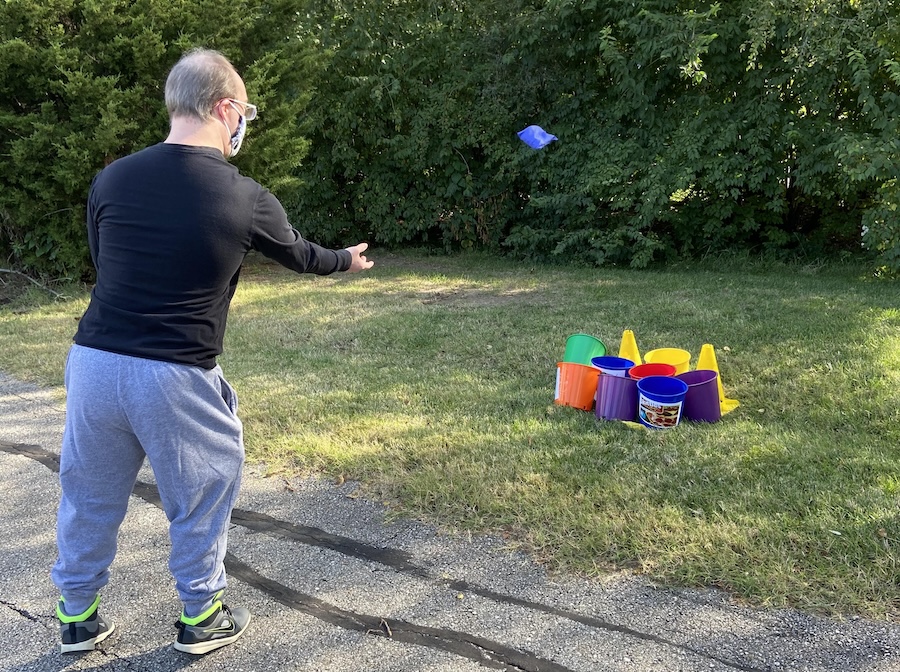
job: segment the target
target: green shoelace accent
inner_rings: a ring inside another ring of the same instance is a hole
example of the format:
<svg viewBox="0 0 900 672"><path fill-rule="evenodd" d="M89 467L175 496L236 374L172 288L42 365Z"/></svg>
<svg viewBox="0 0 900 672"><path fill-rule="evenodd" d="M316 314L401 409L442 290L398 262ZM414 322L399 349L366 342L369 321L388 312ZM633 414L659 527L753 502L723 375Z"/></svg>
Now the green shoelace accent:
<svg viewBox="0 0 900 672"><path fill-rule="evenodd" d="M215 596L213 605L196 617L187 617L182 610L180 621L183 623L190 626L195 626L208 618L223 606L219 598L222 596L223 591L219 591Z"/></svg>
<svg viewBox="0 0 900 672"><path fill-rule="evenodd" d="M98 594L90 607L82 613L77 615L72 616L65 613L63 606L65 600L61 596L57 605L56 614L59 620L63 623L72 623L83 622L96 612L100 601L100 597Z"/></svg>

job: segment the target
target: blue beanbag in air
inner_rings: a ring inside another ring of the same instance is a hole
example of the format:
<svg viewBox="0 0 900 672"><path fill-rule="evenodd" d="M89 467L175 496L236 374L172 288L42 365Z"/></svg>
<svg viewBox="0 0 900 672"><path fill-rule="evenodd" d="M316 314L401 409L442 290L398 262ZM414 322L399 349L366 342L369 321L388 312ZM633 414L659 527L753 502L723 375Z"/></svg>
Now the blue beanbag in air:
<svg viewBox="0 0 900 672"><path fill-rule="evenodd" d="M551 142L558 140L556 136L548 133L540 127L536 125L532 125L517 133L518 137L529 146L534 149L541 149Z"/></svg>

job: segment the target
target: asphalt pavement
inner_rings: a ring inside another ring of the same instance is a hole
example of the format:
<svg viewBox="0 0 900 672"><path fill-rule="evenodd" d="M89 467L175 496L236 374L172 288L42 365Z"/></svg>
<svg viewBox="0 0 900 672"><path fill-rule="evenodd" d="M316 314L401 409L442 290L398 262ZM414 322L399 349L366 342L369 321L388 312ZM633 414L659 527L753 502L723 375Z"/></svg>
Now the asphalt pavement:
<svg viewBox="0 0 900 672"><path fill-rule="evenodd" d="M0 373L0 671L190 671L464 672L491 669L525 672L788 672L900 672L900 624L859 619L829 619L784 609L759 609L742 606L720 591L668 589L631 575L613 575L602 580L550 575L526 556L507 547L501 538L449 535L417 521L392 517L380 503L364 499L356 483L265 476L259 469L248 468L229 534L227 604L249 607L254 617L246 636L233 645L199 658L172 649L180 606L167 567L168 546L167 525L149 468L141 472L121 534L109 584L102 593L101 612L118 626L115 633L91 653L62 656L58 651L58 628L54 613L57 593L48 576L55 557L55 514L59 496L58 457L65 412L60 390L44 390Z"/></svg>

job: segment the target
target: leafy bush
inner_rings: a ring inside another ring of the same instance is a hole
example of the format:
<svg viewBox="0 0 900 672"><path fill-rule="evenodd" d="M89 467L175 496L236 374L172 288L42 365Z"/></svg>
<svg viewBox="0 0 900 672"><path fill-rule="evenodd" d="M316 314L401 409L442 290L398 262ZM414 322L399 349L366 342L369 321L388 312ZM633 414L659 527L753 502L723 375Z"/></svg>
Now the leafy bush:
<svg viewBox="0 0 900 672"><path fill-rule="evenodd" d="M515 187L518 178L507 157L514 141L512 115L526 118L516 97L516 82L506 76L504 22L515 18L522 7L516 3L466 3L462 6L401 1L394 3L361 2L345 8L325 3L312 18L307 40L320 40L328 61L315 82L317 94L304 128L312 150L300 173L304 183L294 207L298 218L308 221L317 238L330 243L363 237L387 244L418 242L460 247L497 246L522 208L522 198Z"/></svg>
<svg viewBox="0 0 900 672"><path fill-rule="evenodd" d="M80 276L86 272L82 205L90 179L105 163L165 136L162 86L167 70L186 47L201 44L221 49L235 61L262 112L237 163L277 191L301 231L327 244L345 244L360 239L396 246L408 244L504 250L521 257L641 267L664 259L738 249L789 255L871 251L889 270L900 271L900 190L895 173L900 162L900 11L891 0L843 1L740 0L724 4L683 0L434 0L289 0L180 3L173 0L13 0L0 5L0 148L6 159L0 167L0 252L25 269ZM537 153L516 140L515 132L536 122L561 138Z"/></svg>
<svg viewBox="0 0 900 672"><path fill-rule="evenodd" d="M518 255L644 266L658 259L738 248L819 255L860 248L860 234L893 268L900 268L895 172L898 161L897 11L891 2L852 3L818 0L799 10L793 2L750 0L732 3L596 1L413 3L355 2L352 11L340 5L321 4L308 30L328 48L328 64L319 75L316 111L305 126L312 146L295 207L325 239L365 236L386 244L433 243L449 246L502 246ZM537 122L561 138L538 154L517 143L515 131Z"/></svg>
<svg viewBox="0 0 900 672"><path fill-rule="evenodd" d="M244 75L249 92L264 112L248 134L248 149L238 158L245 170L278 189L288 190L296 182L292 175L306 147L296 130L295 119L309 97L304 85L312 61L302 43L285 39L296 32L296 13L290 2L265 3L257 0L182 2L174 0L13 0L0 4L0 151L6 159L0 165L0 253L21 269L58 276L82 277L91 274L84 230L84 204L91 179L102 167L117 158L164 139L169 125L162 96L167 72L185 50L196 45L222 49Z"/></svg>

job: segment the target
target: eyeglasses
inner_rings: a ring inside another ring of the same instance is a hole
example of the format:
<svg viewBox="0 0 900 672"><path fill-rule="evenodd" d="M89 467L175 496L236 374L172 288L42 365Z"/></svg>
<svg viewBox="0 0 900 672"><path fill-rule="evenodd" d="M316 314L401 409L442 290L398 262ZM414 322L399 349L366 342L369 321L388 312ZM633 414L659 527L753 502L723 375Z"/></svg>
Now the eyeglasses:
<svg viewBox="0 0 900 672"><path fill-rule="evenodd" d="M256 105L234 99L228 99L230 103L235 103L242 106L244 110L244 115L247 121L253 121L257 116L257 107Z"/></svg>

